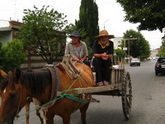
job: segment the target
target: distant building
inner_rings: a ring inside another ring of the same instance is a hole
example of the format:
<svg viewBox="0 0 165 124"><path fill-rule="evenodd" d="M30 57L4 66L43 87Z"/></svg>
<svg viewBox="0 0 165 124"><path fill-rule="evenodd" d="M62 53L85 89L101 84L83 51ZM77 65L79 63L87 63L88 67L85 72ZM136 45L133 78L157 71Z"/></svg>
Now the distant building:
<svg viewBox="0 0 165 124"><path fill-rule="evenodd" d="M12 21L0 20L0 41L4 44L5 44L10 41L14 38L18 37L17 36L16 33L19 29L20 27L23 23L18 22L16 21Z"/></svg>
<svg viewBox="0 0 165 124"><path fill-rule="evenodd" d="M120 48L118 49L121 49L121 45L122 43L123 37L115 37L114 39L113 37L114 49Z"/></svg>
<svg viewBox="0 0 165 124"><path fill-rule="evenodd" d="M160 50L160 48L156 48L156 49L151 50L151 54L150 57L152 58L156 58L158 53Z"/></svg>

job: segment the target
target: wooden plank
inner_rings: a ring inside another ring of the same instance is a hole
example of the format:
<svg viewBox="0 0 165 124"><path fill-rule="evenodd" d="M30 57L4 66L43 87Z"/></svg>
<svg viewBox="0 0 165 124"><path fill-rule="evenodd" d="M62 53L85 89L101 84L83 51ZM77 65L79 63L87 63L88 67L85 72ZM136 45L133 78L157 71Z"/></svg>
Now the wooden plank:
<svg viewBox="0 0 165 124"><path fill-rule="evenodd" d="M94 93L106 91L110 91L114 90L119 89L120 84L118 84L114 85L102 86L95 87L92 87L82 88L75 90L74 91L75 94L79 94L90 93Z"/></svg>
<svg viewBox="0 0 165 124"><path fill-rule="evenodd" d="M89 93L96 93L100 92L109 91L118 90L116 89L122 90L120 89L122 84L120 82L119 84L113 85L102 86L94 87L80 88L75 88L74 90L74 94L83 94L86 93L84 94ZM57 94L57 96L59 96L63 94L61 91L58 91Z"/></svg>

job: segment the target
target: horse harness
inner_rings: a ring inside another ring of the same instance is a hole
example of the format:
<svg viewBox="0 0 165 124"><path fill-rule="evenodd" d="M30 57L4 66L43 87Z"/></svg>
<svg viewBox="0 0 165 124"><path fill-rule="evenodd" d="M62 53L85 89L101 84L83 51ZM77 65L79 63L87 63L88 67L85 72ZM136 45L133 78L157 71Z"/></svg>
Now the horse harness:
<svg viewBox="0 0 165 124"><path fill-rule="evenodd" d="M38 99L33 98L33 101L36 106L38 106L37 109L42 109L43 111L43 115L45 119L46 116L45 115L48 110L51 106L53 106L56 101L65 97L66 98L79 102L83 103L87 103L91 101L87 101L83 99L77 97L73 97L75 96L69 94L65 94L65 93L67 93L75 82L76 82L76 80L80 77L84 80L85 80L86 83L88 83L81 75L81 71L77 69L73 63L74 62L69 61L69 62L64 61L62 62L57 65L56 66L52 65L45 66L42 70L45 70L46 69L50 71L52 80L52 84L51 95L49 102L45 103L46 104L41 105L40 101L36 100ZM64 94L63 94L61 93L63 95L59 96L58 93L58 92L60 88L60 82L59 75L57 69L58 67L61 70L65 71L69 77L73 80L73 84L70 86L68 90L64 91ZM19 104L18 108L19 110L19 106L20 106ZM18 115L17 118L19 117Z"/></svg>

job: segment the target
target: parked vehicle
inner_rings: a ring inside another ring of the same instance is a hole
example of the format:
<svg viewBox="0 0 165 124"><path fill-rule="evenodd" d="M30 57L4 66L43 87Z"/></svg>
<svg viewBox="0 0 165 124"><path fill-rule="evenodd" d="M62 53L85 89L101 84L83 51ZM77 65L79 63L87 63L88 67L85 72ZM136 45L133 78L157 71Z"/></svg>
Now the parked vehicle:
<svg viewBox="0 0 165 124"><path fill-rule="evenodd" d="M165 73L165 57L161 57L157 59L155 66L155 75L158 75L160 73Z"/></svg>
<svg viewBox="0 0 165 124"><path fill-rule="evenodd" d="M130 66L140 66L141 64L140 60L137 58L132 58L130 62Z"/></svg>

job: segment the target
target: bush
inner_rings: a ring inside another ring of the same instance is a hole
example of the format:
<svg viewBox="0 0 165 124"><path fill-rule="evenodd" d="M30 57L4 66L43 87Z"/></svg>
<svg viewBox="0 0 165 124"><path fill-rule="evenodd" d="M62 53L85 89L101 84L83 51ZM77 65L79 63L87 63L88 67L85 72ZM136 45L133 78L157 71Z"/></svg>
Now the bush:
<svg viewBox="0 0 165 124"><path fill-rule="evenodd" d="M7 43L7 45L1 46L0 51L0 68L5 71L7 72L14 69L15 68L20 68L21 64L24 62L26 55L26 53L23 48L23 44L19 41L21 40L15 39L13 39L13 40Z"/></svg>

